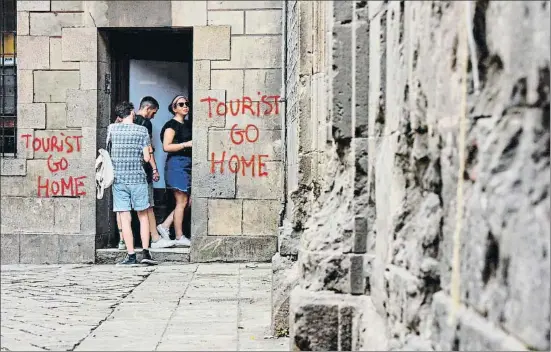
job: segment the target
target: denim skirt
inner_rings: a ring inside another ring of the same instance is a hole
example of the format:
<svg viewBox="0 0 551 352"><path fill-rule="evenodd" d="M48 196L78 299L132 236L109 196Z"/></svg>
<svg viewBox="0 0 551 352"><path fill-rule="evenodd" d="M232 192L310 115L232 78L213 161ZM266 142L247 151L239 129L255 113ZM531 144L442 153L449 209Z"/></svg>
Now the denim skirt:
<svg viewBox="0 0 551 352"><path fill-rule="evenodd" d="M170 189L175 189L189 194L191 189L191 181L192 161L191 157L175 155L168 157L165 164L165 179L166 187Z"/></svg>

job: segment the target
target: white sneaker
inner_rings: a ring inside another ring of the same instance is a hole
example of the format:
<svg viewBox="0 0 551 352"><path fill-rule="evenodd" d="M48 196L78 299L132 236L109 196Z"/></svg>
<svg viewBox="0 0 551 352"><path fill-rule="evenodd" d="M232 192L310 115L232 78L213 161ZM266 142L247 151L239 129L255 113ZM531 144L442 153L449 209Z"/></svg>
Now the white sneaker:
<svg viewBox="0 0 551 352"><path fill-rule="evenodd" d="M178 246L190 247L191 241L187 238L184 236L183 236L179 239L174 240L174 243Z"/></svg>
<svg viewBox="0 0 551 352"><path fill-rule="evenodd" d="M170 230L163 227L159 224L157 227L157 230L159 234L163 239L170 240Z"/></svg>
<svg viewBox="0 0 551 352"><path fill-rule="evenodd" d="M155 242L152 241L151 244L151 248L155 249L164 248L168 248L176 246L175 241L169 240L166 239L161 237L160 239Z"/></svg>

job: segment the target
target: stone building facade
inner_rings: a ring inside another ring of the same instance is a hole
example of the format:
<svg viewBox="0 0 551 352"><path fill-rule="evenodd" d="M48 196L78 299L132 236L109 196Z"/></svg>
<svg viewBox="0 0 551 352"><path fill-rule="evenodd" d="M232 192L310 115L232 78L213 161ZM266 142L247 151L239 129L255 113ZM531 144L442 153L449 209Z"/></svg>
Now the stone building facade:
<svg viewBox="0 0 551 352"><path fill-rule="evenodd" d="M352 1L286 1L286 100L286 201L278 253L273 259L273 309L274 333L283 334L289 329L292 350L548 350L550 346L550 271L549 126L550 2Z"/></svg>
<svg viewBox="0 0 551 352"><path fill-rule="evenodd" d="M17 33L17 148L13 155L3 155L1 162L2 263L67 263L94 262L95 250L106 246L107 238L115 231L110 192L101 200L96 199L94 166L98 148L104 148L106 129L111 119L116 88L124 85L113 72L119 60L128 59L128 53L113 56L124 44L115 40L117 32L147 29L142 35L183 35L181 42L169 43L174 54L183 49L191 67L194 126L192 213L193 242L190 255L193 261L242 260L269 261L277 249L277 234L282 196L282 121L285 102L282 96L282 1L16 1ZM211 159L220 160L225 152L226 165L222 173L219 163L211 168ZM264 99L272 102L270 112L267 105L261 106L263 113L259 117L256 107ZM247 125L252 125L248 141L239 142ZM232 109L216 105L213 99L234 104ZM156 44L149 39L142 41L144 46ZM216 115L209 118L209 109L216 109ZM167 114L164 105L157 116ZM241 100L242 106L238 111L237 100Z"/></svg>

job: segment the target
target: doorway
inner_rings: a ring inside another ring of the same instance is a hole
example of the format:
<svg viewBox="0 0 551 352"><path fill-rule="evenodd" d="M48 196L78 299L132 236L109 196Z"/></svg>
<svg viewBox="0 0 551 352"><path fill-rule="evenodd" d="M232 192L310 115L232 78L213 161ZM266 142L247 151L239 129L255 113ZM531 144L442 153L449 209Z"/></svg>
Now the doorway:
<svg viewBox="0 0 551 352"><path fill-rule="evenodd" d="M126 100L133 103L137 112L141 98L152 95L159 103L159 109L152 121L154 154L161 179L153 183L155 204L154 209L157 224L162 222L174 208L174 197L171 191L165 189L164 174L164 165L166 158L160 139L160 133L163 126L172 116L167 109L173 97L179 94L188 95L192 100L192 72L193 64L192 29L151 28L117 28L100 30L100 40L104 43L98 47L100 51L104 48L107 64L99 70L100 83L105 74L105 85L98 88L104 90L109 101L100 102L100 119L113 121L114 115L114 107L118 102ZM110 226L105 245L109 248L117 247L119 235L111 203L109 216L114 226ZM132 226L136 248L142 246L139 232L139 222L135 212L132 212ZM191 210L188 206L184 219L184 234L189 237L191 225ZM102 116L101 105L108 116ZM171 237L174 238L174 228L171 227ZM98 128L103 128L103 124L98 121Z"/></svg>

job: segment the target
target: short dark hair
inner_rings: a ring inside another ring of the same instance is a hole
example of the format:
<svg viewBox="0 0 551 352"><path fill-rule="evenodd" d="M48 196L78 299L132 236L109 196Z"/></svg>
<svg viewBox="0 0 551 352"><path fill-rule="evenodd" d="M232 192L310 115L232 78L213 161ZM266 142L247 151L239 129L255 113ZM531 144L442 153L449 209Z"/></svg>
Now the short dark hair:
<svg viewBox="0 0 551 352"><path fill-rule="evenodd" d="M125 117L129 116L134 109L134 105L131 102L125 101L118 103L115 108L115 113L116 117L127 118Z"/></svg>
<svg viewBox="0 0 551 352"><path fill-rule="evenodd" d="M149 106L155 109L159 109L159 105L158 101L154 98L150 96L143 97L140 103L140 109L142 109L148 106Z"/></svg>

